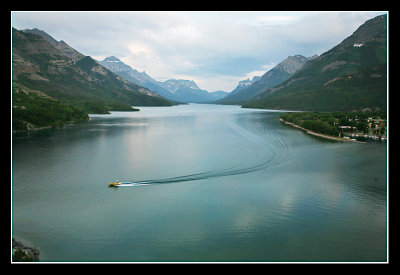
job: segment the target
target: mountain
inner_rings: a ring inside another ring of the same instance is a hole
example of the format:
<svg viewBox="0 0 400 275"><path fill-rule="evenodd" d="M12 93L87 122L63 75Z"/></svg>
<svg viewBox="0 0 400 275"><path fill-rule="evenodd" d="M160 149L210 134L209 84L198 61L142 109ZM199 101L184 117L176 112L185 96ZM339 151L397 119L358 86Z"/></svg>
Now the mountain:
<svg viewBox="0 0 400 275"><path fill-rule="evenodd" d="M242 107L259 108L284 109L320 111L345 111L370 109L375 110L386 110L387 94L387 15L381 15L367 21L357 29L354 33L339 44L319 57L309 61L293 75L280 84L264 90L251 101L247 103Z"/></svg>
<svg viewBox="0 0 400 275"><path fill-rule="evenodd" d="M178 80L174 79L170 79L161 83L163 86L164 87L170 91L170 92L175 93L181 89L185 89L200 90L200 89L197 85L193 80L188 80L180 79Z"/></svg>
<svg viewBox="0 0 400 275"><path fill-rule="evenodd" d="M122 78L128 81L144 87L159 94L161 96L173 101L178 101L180 100L166 89L161 86L160 83L152 78L144 72L140 72L135 69L124 63L115 56L110 56L101 61L97 61L97 62L111 71Z"/></svg>
<svg viewBox="0 0 400 275"><path fill-rule="evenodd" d="M161 97L157 94L145 88L127 81L119 77L96 62L95 60L88 56L83 57L78 60L73 60L66 53L55 48L48 40L52 37L45 39L40 35L24 32L13 29L13 80L22 82L34 89L42 90L50 96L54 96L58 98L68 98L72 100L82 100L104 104L135 105L170 105L169 101Z"/></svg>
<svg viewBox="0 0 400 275"><path fill-rule="evenodd" d="M229 94L228 92L222 91L221 90L219 91L209 92L210 95L213 96L214 100L218 100L223 98Z"/></svg>
<svg viewBox="0 0 400 275"><path fill-rule="evenodd" d="M51 44L63 54L71 59L75 61L77 61L81 59L85 56L74 49L62 40L58 42L55 39L45 32L36 28L32 29L27 29L21 30L26 33L30 33L38 35L42 37Z"/></svg>
<svg viewBox="0 0 400 275"><path fill-rule="evenodd" d="M162 87L163 87L173 94L178 98L180 102L191 103L209 103L213 102L218 99L218 98L221 93L219 92L216 94L210 93L207 91L199 88L196 83L192 80L176 79L170 79L163 82L159 82Z"/></svg>
<svg viewBox="0 0 400 275"><path fill-rule="evenodd" d="M207 91L200 89L194 81L190 80L178 79L180 80L174 79L170 79L160 83L160 85L171 93L182 102L188 103L190 102L194 102L196 103L210 101L209 95Z"/></svg>
<svg viewBox="0 0 400 275"><path fill-rule="evenodd" d="M212 102L222 97L216 96L209 93L205 90L200 89L194 81L181 79L170 79L162 82L154 80L154 79L144 72L140 72L126 64L116 57L114 56L110 56L101 61L97 61L97 62L124 79L130 82L140 85L149 89L170 100L177 102L190 103L188 102L199 103Z"/></svg>
<svg viewBox="0 0 400 275"><path fill-rule="evenodd" d="M68 110L77 110L87 113L105 113L111 110L132 110L131 106L172 106L171 102L144 87L131 83L119 77L99 64L95 60L88 56L77 59L73 59L68 56L71 51L64 52L55 47L46 39L40 35L28 32L19 31L12 28L12 68L13 100L13 120L14 118L14 110L22 113L25 120L21 120L18 125L28 125L32 124L46 126L40 123L32 123L28 120L34 116L44 116L45 109L38 110L40 104L34 107L36 111L28 109L26 105L18 105L16 101L20 99L27 103L33 103L28 101L45 101L48 103L68 106ZM29 99L24 95L30 95Z"/></svg>
<svg viewBox="0 0 400 275"><path fill-rule="evenodd" d="M303 66L309 59L301 55L296 55L294 56L290 56L288 57L272 69L267 72L261 77L254 79L254 77L252 81L247 80L239 82L238 87L233 90L230 94L221 100L218 101L218 103L227 104L235 104L242 103L251 99L257 95L262 91L267 88L272 87L279 84L293 74ZM312 60L315 56L311 58Z"/></svg>
<svg viewBox="0 0 400 275"><path fill-rule="evenodd" d="M261 76L254 76L250 81L250 78L244 79L246 80L239 81L239 83L235 89L231 91L231 95L235 94L241 90L242 90L250 86L255 82L261 79Z"/></svg>

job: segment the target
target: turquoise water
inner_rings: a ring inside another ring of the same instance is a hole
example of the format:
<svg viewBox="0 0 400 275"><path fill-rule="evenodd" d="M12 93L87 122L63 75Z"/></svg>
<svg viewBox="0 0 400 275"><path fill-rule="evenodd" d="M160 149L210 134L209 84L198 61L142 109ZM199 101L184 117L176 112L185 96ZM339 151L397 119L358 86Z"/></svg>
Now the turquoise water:
<svg viewBox="0 0 400 275"><path fill-rule="evenodd" d="M140 112L114 112L110 115L92 115L89 121L64 127L13 136L12 161L12 235L27 241L40 249L42 261L126 261L130 262L145 261L209 261L213 262L246 261L256 262L339 261L387 261L386 196L386 144L365 144L329 142L302 133L279 122L279 112L242 109L236 106L190 104L171 107L142 107ZM107 183L114 180L133 183L117 188L109 188Z"/></svg>

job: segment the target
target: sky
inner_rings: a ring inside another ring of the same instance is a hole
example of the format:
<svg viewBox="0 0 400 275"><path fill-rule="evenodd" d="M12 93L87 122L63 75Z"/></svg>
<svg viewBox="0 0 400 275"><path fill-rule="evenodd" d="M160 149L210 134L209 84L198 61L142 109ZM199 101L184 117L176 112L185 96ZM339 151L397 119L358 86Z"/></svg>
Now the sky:
<svg viewBox="0 0 400 275"><path fill-rule="evenodd" d="M240 80L262 75L288 57L299 54L308 57L326 52L349 36L367 20L386 13L385 11L369 12L329 12L325 11L313 12L221 11L207 11L175 12L169 11L149 12L33 12L11 11L11 26L19 30L37 28L46 32L58 41L62 40L78 51L97 60L101 60L109 56L114 56L138 71L144 71L156 80L163 81L171 78L193 80L201 88L210 92L220 90L231 92L238 84Z"/></svg>

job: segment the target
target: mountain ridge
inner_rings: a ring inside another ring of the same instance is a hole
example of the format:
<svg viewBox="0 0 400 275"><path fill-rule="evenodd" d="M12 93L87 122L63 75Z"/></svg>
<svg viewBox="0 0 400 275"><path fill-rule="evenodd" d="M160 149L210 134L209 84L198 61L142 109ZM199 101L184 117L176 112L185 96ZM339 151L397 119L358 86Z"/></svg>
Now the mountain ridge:
<svg viewBox="0 0 400 275"><path fill-rule="evenodd" d="M161 96L165 97L166 99L178 102L178 98L171 93L166 89L162 87L159 83L144 72L140 72L137 70L122 62L121 60L114 56L110 56L103 59L102 61L96 60L97 62L111 71L122 78L130 82L147 88L157 93Z"/></svg>
<svg viewBox="0 0 400 275"><path fill-rule="evenodd" d="M53 106L68 106L66 112L105 113L112 110L132 111L132 105L139 106L171 106L172 102L145 88L122 79L96 62L95 60L88 56L75 60L68 57L68 53L62 52L40 35L22 31L12 28L12 52L13 120L20 118L20 121L15 123L16 127L24 129L47 125L43 121L59 124L57 121L67 121L68 117L77 117L73 115L67 115L59 120L53 122L51 116L43 120L36 119L36 124L30 119L47 117L46 110L42 108L40 102L46 100L45 104Z"/></svg>
<svg viewBox="0 0 400 275"><path fill-rule="evenodd" d="M89 56L84 56L78 60L74 60L68 56L68 54L54 47L48 40L52 39L47 33L47 38L43 38L44 30L40 34L36 34L20 31L13 29L13 80L29 79L33 89L47 84L39 81L51 82L52 90L59 96L67 96L88 98L93 97L99 100L109 100L126 104L135 103L131 105L137 105L141 104L139 98L144 99L143 104L150 104L146 96L150 96L161 104L167 104L167 101L162 98L157 94L150 91L136 84L128 82L102 66ZM65 82L65 78L69 78L69 86L73 86L77 91L73 91L61 82ZM65 44L64 43L53 40L58 43Z"/></svg>
<svg viewBox="0 0 400 275"><path fill-rule="evenodd" d="M29 33L38 35L42 37L62 53L76 62L86 56L84 56L84 55L74 49L65 42L63 40L59 41L56 40L44 31L36 28L32 28L34 29L27 29L21 30L25 33Z"/></svg>
<svg viewBox="0 0 400 275"><path fill-rule="evenodd" d="M97 60L98 63L104 66L116 74L128 81L140 85L149 89L172 101L186 103L201 103L212 102L225 96L225 94L219 93L215 94L199 88L197 84L193 80L177 79L170 79L163 81L159 81L155 80L144 71L140 72L123 62L118 58L114 56L104 58L102 61Z"/></svg>
<svg viewBox="0 0 400 275"><path fill-rule="evenodd" d="M296 55L292 56L289 56L272 69L268 71L258 79L254 81L248 86L238 91L236 87L231 93L221 100L217 101L217 103L228 104L240 104L251 99L265 89L279 84L293 74L298 70L309 60L315 58L315 55L309 58L307 58L301 55Z"/></svg>
<svg viewBox="0 0 400 275"><path fill-rule="evenodd" d="M387 105L386 99L387 95L387 15L381 15L367 21L340 43L317 58L309 61L296 73L278 85L265 89L251 101L243 105L242 107L298 110L311 111L346 111L371 109L378 110L386 109Z"/></svg>
<svg viewBox="0 0 400 275"><path fill-rule="evenodd" d="M248 78L244 80L239 81L238 85L235 88L235 89L230 92L229 95L231 95L235 94L241 90L242 90L248 87L260 79L261 79L262 76L254 76L252 79Z"/></svg>

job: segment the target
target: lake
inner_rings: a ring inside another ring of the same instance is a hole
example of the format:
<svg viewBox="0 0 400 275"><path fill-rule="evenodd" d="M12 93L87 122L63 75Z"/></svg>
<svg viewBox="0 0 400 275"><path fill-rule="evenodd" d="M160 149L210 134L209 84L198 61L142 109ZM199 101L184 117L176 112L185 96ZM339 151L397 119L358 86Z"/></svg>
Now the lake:
<svg viewBox="0 0 400 275"><path fill-rule="evenodd" d="M338 262L387 262L387 144L375 144L343 143L321 140L279 122L280 111L245 109L235 106L190 104L170 107L140 107L141 112L113 112L109 115L91 115L89 121L70 125L66 127L13 135L12 154L12 234L41 250L40 261L55 262L199 262ZM128 186L108 187L108 183L115 180L129 182Z"/></svg>

